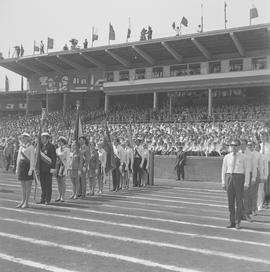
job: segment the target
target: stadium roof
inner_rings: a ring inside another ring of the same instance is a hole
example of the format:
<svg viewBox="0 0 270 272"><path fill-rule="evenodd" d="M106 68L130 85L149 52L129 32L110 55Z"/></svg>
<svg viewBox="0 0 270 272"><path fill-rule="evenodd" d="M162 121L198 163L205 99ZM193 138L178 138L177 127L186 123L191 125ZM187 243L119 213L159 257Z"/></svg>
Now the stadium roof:
<svg viewBox="0 0 270 272"><path fill-rule="evenodd" d="M67 74L70 70L81 71L85 71L88 69L95 68L108 71L160 65L183 63L193 60L200 61L206 61L229 57L247 57L249 52L256 51L270 51L270 23L237 28L184 35L142 41L82 49L53 52L46 54L41 54L0 60L0 66L26 77L30 77L34 75L45 75L51 73Z"/></svg>

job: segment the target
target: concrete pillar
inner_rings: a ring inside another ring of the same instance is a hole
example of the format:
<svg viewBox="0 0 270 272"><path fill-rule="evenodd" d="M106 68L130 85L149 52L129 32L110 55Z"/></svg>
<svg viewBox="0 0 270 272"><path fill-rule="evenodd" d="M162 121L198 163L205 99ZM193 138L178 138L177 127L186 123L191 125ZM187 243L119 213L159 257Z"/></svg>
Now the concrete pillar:
<svg viewBox="0 0 270 272"><path fill-rule="evenodd" d="M267 67L265 68L270 69L270 56L268 54L267 59Z"/></svg>
<svg viewBox="0 0 270 272"><path fill-rule="evenodd" d="M67 93L63 93L63 115L67 114L66 113L67 101Z"/></svg>
<svg viewBox="0 0 270 272"><path fill-rule="evenodd" d="M209 72L209 66L208 62L204 62L202 63L201 64L201 74L208 74Z"/></svg>
<svg viewBox="0 0 270 272"><path fill-rule="evenodd" d="M222 60L221 63L221 73L224 73L229 72L229 60Z"/></svg>
<svg viewBox="0 0 270 272"><path fill-rule="evenodd" d="M158 101L157 92L154 92L153 95L153 110L156 111L157 109L157 104L158 103L157 99Z"/></svg>
<svg viewBox="0 0 270 272"><path fill-rule="evenodd" d="M105 107L104 110L106 114L109 110L109 95L105 94L105 104L104 102Z"/></svg>
<svg viewBox="0 0 270 272"><path fill-rule="evenodd" d="M164 66L163 69L163 77L170 77L170 66Z"/></svg>
<svg viewBox="0 0 270 272"><path fill-rule="evenodd" d="M152 77L152 67L147 67L145 71L145 78L147 79L151 79Z"/></svg>
<svg viewBox="0 0 270 272"><path fill-rule="evenodd" d="M252 70L252 59L250 58L244 58L243 61L243 71L248 71Z"/></svg>
<svg viewBox="0 0 270 272"><path fill-rule="evenodd" d="M31 91L27 90L26 91L26 116L30 115L29 114L29 97L30 99L29 95L30 97L29 92Z"/></svg>
<svg viewBox="0 0 270 272"><path fill-rule="evenodd" d="M208 116L211 117L212 115L212 91L210 87L208 90Z"/></svg>
<svg viewBox="0 0 270 272"><path fill-rule="evenodd" d="M119 71L115 71L113 72L114 74L114 81L118 82L119 80Z"/></svg>

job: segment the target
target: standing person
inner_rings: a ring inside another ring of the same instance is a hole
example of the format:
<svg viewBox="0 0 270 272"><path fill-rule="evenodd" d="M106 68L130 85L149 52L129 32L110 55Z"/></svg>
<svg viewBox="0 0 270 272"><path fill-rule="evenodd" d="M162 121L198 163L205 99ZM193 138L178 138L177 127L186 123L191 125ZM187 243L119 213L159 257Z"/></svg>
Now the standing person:
<svg viewBox="0 0 270 272"><path fill-rule="evenodd" d="M96 185L99 168L99 156L97 151L95 147L95 142L92 140L89 145L89 159L87 169L88 167L88 177L89 181L90 195L93 196L95 192L95 185Z"/></svg>
<svg viewBox="0 0 270 272"><path fill-rule="evenodd" d="M18 151L16 172L18 176L18 180L21 182L22 192L22 199L21 203L16 206L18 208L28 208L29 197L30 197L33 178L33 173L35 166L35 151L33 146L31 143L31 139L29 134L24 132L21 136L21 145Z"/></svg>
<svg viewBox="0 0 270 272"><path fill-rule="evenodd" d="M103 186L105 182L105 177L106 177L105 173L107 158L107 154L104 148L103 149L104 145L103 142L99 142L98 147L99 161L99 165L98 182L98 193L101 194L103 193Z"/></svg>
<svg viewBox="0 0 270 272"><path fill-rule="evenodd" d="M119 190L120 182L120 178L121 172L120 174L121 160L121 156L123 152L122 147L121 147L119 138L116 138L114 141L114 146L113 146L115 158L115 167L112 171L113 187L113 191L117 191Z"/></svg>
<svg viewBox="0 0 270 272"><path fill-rule="evenodd" d="M40 54L44 54L44 44L42 40L40 43Z"/></svg>
<svg viewBox="0 0 270 272"><path fill-rule="evenodd" d="M266 182L269 175L269 171L268 160L267 156L264 154L260 153L259 164L259 180L257 196L257 211L259 212L263 210L264 196L265 196L264 187ZM259 152L261 151L261 147L258 143L255 148L257 152Z"/></svg>
<svg viewBox="0 0 270 272"><path fill-rule="evenodd" d="M142 182L141 186L145 187L148 183L148 177L149 161L149 151L146 143L143 144L142 155L142 160L140 166L140 167L142 170Z"/></svg>
<svg viewBox="0 0 270 272"><path fill-rule="evenodd" d="M134 154L133 171L133 187L136 187L140 185L141 183L141 178L142 174L140 166L142 159L142 148L140 144L140 139L138 139L135 141Z"/></svg>
<svg viewBox="0 0 270 272"><path fill-rule="evenodd" d="M175 168L175 169L177 173L177 181L180 181L180 179L184 180L185 177L184 172L184 168L186 160L186 153L187 152L183 151L183 146L180 144L178 144L178 150L176 155Z"/></svg>
<svg viewBox="0 0 270 272"><path fill-rule="evenodd" d="M66 189L66 181L67 171L69 167L70 151L68 147L65 145L67 145L67 141L65 137L61 136L58 140L59 146L56 151L57 158L56 163L56 175L59 195L55 201L57 202L59 201L64 202L65 193Z"/></svg>
<svg viewBox="0 0 270 272"><path fill-rule="evenodd" d="M41 135L40 166L39 165L40 173L40 182L42 191L41 198L40 202L37 203L42 204L44 204L49 205L51 200L52 190L52 177L55 172L56 162L56 152L55 147L49 140L50 136L49 133L45 132L41 134Z"/></svg>
<svg viewBox="0 0 270 272"><path fill-rule="evenodd" d="M252 213L250 205L251 201L250 200L250 190L251 186L252 170L253 170L252 163L253 157L251 152L247 147L247 143L249 142L245 139L241 139L240 143L240 151L245 157L247 165L250 170L249 177L249 182L248 187L244 189L243 202L243 213L242 220L246 220L251 221L251 219L250 214Z"/></svg>
<svg viewBox="0 0 270 272"><path fill-rule="evenodd" d="M4 137L1 141L0 146L0 169L1 167L4 171L5 166L4 159L4 152L5 144L5 140Z"/></svg>
<svg viewBox="0 0 270 272"><path fill-rule="evenodd" d="M126 144L126 148L125 150L127 162L127 172L126 189L130 188L129 187L130 177L133 172L133 167L132 167L134 162L134 158L133 149L132 149L130 141L127 141Z"/></svg>
<svg viewBox="0 0 270 272"><path fill-rule="evenodd" d="M14 170L13 168L14 173L16 172L17 164L18 151L19 151L20 144L18 140L19 139L16 139L14 145L14 151L13 158L14 166Z"/></svg>
<svg viewBox="0 0 270 272"><path fill-rule="evenodd" d="M78 174L80 162L80 152L79 148L80 148L78 143L74 142L73 144L72 142L71 151L72 151L70 163L70 177L72 185L72 194L70 198L71 199L77 199L79 194L79 174Z"/></svg>
<svg viewBox="0 0 270 272"><path fill-rule="evenodd" d="M246 159L244 155L239 152L240 142L239 140L234 140L231 144L232 152L226 155L223 160L222 171L221 180L222 178L222 185L223 189L227 191L228 202L228 206L230 214L230 224L226 227L230 228L234 228L239 229L242 217L243 203L243 198L244 188L248 188L250 179L250 171L248 168ZM236 205L236 212L235 209L235 203Z"/></svg>
<svg viewBox="0 0 270 272"><path fill-rule="evenodd" d="M250 204L249 202L250 211L252 215L256 215L257 207L257 202L258 188L260 180L260 175L261 169L260 171L261 165L261 154L255 148L255 143L250 141L249 143L248 141L248 149L250 150L252 157L251 168L252 166L252 173L250 186L249 193L250 193L249 198Z"/></svg>
<svg viewBox="0 0 270 272"><path fill-rule="evenodd" d="M81 136L79 139L80 149L80 158L79 175L79 195L78 197L82 196L82 199L84 199L86 195L86 175L88 171L89 157L90 156L89 151L88 142L85 136Z"/></svg>
<svg viewBox="0 0 270 272"><path fill-rule="evenodd" d="M9 138L7 141L6 145L5 146L4 151L3 151L6 164L6 170L8 173L11 164L12 162L13 155L14 151L14 147L12 142L12 138Z"/></svg>
<svg viewBox="0 0 270 272"><path fill-rule="evenodd" d="M267 137L267 133L264 131L262 131L260 137L261 135L261 141L262 141L260 145L261 147L261 151L260 151L264 156L264 157L268 163L268 169L270 169L270 144L268 141ZM269 207L270 199L270 175L268 175L266 181L264 185L264 189L265 197L264 205L267 209Z"/></svg>
<svg viewBox="0 0 270 272"><path fill-rule="evenodd" d="M83 44L84 49L87 49L88 47L88 42L86 38Z"/></svg>

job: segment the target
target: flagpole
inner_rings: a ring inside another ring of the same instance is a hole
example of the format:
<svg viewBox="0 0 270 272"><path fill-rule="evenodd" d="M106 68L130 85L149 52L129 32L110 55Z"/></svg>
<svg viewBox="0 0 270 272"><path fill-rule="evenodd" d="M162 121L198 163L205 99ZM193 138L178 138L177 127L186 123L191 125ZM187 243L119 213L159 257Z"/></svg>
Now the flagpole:
<svg viewBox="0 0 270 272"><path fill-rule="evenodd" d="M224 17L225 29L227 29L227 4L225 0L224 5Z"/></svg>
<svg viewBox="0 0 270 272"><path fill-rule="evenodd" d="M34 46L33 51L33 55L35 55L35 39L34 41Z"/></svg>
<svg viewBox="0 0 270 272"><path fill-rule="evenodd" d="M111 24L110 22L109 24L109 34L108 41L108 45L110 45L110 32L111 26L110 28Z"/></svg>
<svg viewBox="0 0 270 272"><path fill-rule="evenodd" d="M201 32L203 32L203 5L201 2Z"/></svg>
<svg viewBox="0 0 270 272"><path fill-rule="evenodd" d="M93 37L94 31L94 27L92 25L92 46L90 47L93 47Z"/></svg>

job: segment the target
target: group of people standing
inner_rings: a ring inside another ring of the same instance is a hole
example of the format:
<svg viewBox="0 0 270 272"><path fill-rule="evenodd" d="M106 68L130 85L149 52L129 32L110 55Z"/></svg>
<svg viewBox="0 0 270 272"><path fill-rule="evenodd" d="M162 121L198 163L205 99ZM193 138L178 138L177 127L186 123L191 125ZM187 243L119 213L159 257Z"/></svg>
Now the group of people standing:
<svg viewBox="0 0 270 272"><path fill-rule="evenodd" d="M34 179L39 181L41 188L41 198L38 204L43 204L50 205L52 196L52 180L55 175L58 187L58 196L54 202L65 202L66 184L68 176L72 184L72 193L69 199L76 199L78 198L85 199L87 194L91 196L103 193L103 186L106 181L106 175L112 176L113 191L128 190L131 178L133 176L133 186L146 186L149 181L148 168L149 170L149 151L147 145L142 145L140 139L136 140L133 148L129 140L115 138L112 145L115 165L112 171L107 171L107 153L104 141L96 143L92 140L88 141L88 139L84 136L79 137L78 141L73 141L70 147L68 144L68 140L62 136L58 138L57 143L52 143L51 138L49 133L45 132L41 134L40 154L37 154L37 148L34 147L30 134L24 132L20 138L20 146L18 151L16 172L22 187L22 201L16 206L19 208L27 208L31 192L32 182ZM89 190L87 193L87 184L89 184ZM94 190L98 184L98 191Z"/></svg>
<svg viewBox="0 0 270 272"><path fill-rule="evenodd" d="M231 152L224 157L222 168L222 188L227 191L228 205L230 216L230 224L226 227L239 229L241 221L244 220L252 221L251 215L254 216L259 212L263 210L263 207L267 208L269 206L270 196L269 179L270 157L270 144L267 140L267 132L261 132L261 144L243 139L237 139L231 142Z"/></svg>

